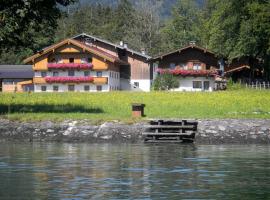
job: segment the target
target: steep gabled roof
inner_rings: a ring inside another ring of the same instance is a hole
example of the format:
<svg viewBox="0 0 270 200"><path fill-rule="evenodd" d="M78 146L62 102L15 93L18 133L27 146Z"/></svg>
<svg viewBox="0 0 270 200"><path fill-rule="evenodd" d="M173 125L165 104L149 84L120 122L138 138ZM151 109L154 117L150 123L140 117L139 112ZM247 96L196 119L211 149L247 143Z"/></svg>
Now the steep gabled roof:
<svg viewBox="0 0 270 200"><path fill-rule="evenodd" d="M95 41L98 41L103 43L114 47L120 49L124 50L124 49L129 52L133 54L135 54L144 58L148 60L149 59L151 59L151 56L147 55L142 53L120 45L115 44L109 41L99 38L95 36L89 35L85 33L84 33L77 35L72 38L75 39L76 39L80 37L85 37L90 38Z"/></svg>
<svg viewBox="0 0 270 200"><path fill-rule="evenodd" d="M33 78L34 74L33 70L31 65L0 65L0 78L6 79L4 78L21 79L29 79Z"/></svg>
<svg viewBox="0 0 270 200"><path fill-rule="evenodd" d="M43 49L37 53L29 57L24 60L24 63L30 63L35 59L56 49L66 44L72 44L85 50L86 51L87 51L103 58L111 62L116 62L124 64L126 64L127 63L114 56L106 52L101 50L94 47L91 47L80 42L76 40L72 39L65 39L65 40L47 47Z"/></svg>
<svg viewBox="0 0 270 200"><path fill-rule="evenodd" d="M163 54L160 55L152 58L151 61L153 61L161 59L165 57L176 53L180 53L188 49L196 49L200 51L203 51L205 53L212 54L210 55L216 56L215 53L212 52L205 48L200 47L195 45L188 45L188 46L181 48L177 50L176 50Z"/></svg>

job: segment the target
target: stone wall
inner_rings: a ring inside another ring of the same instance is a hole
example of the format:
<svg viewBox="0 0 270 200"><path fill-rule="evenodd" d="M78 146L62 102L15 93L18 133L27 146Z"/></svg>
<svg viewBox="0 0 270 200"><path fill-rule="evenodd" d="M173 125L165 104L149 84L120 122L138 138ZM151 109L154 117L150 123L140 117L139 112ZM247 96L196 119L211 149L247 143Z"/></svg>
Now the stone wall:
<svg viewBox="0 0 270 200"><path fill-rule="evenodd" d="M56 123L48 121L40 122L27 122L11 121L3 119L0 119L0 141L38 142L116 142L144 142L141 133L143 132L145 123L139 123L130 125L118 122L107 122L100 125L92 125L88 122L83 120L77 121L65 121L60 123ZM199 120L198 129L198 133L196 134L195 143L200 144L270 144L270 120L241 120L230 119L226 120Z"/></svg>

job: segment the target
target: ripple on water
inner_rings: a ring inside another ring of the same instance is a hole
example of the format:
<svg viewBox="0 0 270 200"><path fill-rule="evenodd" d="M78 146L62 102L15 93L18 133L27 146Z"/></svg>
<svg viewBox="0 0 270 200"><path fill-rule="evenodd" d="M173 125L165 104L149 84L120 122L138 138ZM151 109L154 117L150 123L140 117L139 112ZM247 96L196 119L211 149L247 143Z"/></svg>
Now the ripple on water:
<svg viewBox="0 0 270 200"><path fill-rule="evenodd" d="M2 200L11 197L18 199L24 195L30 199L154 199L225 199L256 199L270 196L270 177L265 175L270 174L270 147L266 146L258 147L252 147L252 151L246 146L213 146L153 145L102 144L94 145L85 144L77 145L62 144L24 145L19 144L11 147L7 145L1 146L0 169L0 195ZM20 153L23 148L24 154Z"/></svg>

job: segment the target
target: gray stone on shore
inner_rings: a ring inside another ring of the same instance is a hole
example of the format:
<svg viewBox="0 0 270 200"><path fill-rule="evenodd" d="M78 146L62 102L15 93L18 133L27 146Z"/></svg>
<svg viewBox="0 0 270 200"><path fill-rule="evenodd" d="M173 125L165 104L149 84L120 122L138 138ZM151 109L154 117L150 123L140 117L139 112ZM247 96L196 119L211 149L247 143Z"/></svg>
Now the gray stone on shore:
<svg viewBox="0 0 270 200"><path fill-rule="evenodd" d="M115 121L111 122L106 122L100 125L93 125L85 120L76 121L74 120L70 120L62 122L53 122L49 121L37 122L27 122L11 121L4 119L0 119L0 141L26 141L37 142L35 141L44 142L130 142L134 143L143 141L142 134L144 127L147 123L145 122L137 123L130 125ZM198 131L195 138L195 143L200 144L270 144L270 119L226 119L222 120L218 119L219 120L198 120Z"/></svg>

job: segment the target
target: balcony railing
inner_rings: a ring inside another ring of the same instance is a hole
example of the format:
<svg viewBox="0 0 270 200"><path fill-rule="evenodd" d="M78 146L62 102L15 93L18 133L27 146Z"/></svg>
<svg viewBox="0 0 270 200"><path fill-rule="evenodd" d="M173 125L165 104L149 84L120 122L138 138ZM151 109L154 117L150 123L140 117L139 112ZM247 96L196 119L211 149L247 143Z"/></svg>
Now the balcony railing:
<svg viewBox="0 0 270 200"><path fill-rule="evenodd" d="M46 84L45 78L41 77L34 77L33 79L33 83L36 84Z"/></svg>
<svg viewBox="0 0 270 200"><path fill-rule="evenodd" d="M92 83L98 85L103 85L108 83L108 78L106 77L34 77L33 79L33 83L35 84L58 83L63 83L61 84L70 83Z"/></svg>
<svg viewBox="0 0 270 200"><path fill-rule="evenodd" d="M94 78L89 76L87 77L45 77L45 81L48 83L86 83L93 82L94 80Z"/></svg>
<svg viewBox="0 0 270 200"><path fill-rule="evenodd" d="M94 77L94 79L93 83L96 84L100 84L101 85L109 83L108 82L108 78L106 77Z"/></svg>
<svg viewBox="0 0 270 200"><path fill-rule="evenodd" d="M47 65L48 69L71 69L86 70L91 69L93 68L93 64L91 63L48 63Z"/></svg>
<svg viewBox="0 0 270 200"><path fill-rule="evenodd" d="M215 76L219 73L215 70L190 70L174 69L157 69L157 73L162 74L171 74L177 76Z"/></svg>

